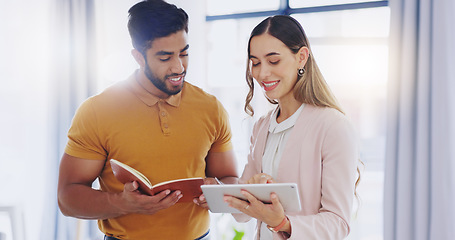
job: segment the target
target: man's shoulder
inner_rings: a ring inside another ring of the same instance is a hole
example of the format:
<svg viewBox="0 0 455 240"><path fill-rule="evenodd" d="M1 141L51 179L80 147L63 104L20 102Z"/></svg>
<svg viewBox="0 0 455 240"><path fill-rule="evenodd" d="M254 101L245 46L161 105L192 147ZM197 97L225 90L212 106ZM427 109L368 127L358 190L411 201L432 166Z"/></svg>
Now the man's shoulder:
<svg viewBox="0 0 455 240"><path fill-rule="evenodd" d="M129 80L121 80L123 81L116 82L108 86L98 94L96 95L100 96L107 97L114 95L116 95L120 93L124 93L128 91L129 84Z"/></svg>
<svg viewBox="0 0 455 240"><path fill-rule="evenodd" d="M99 102L104 102L106 101L111 102L122 101L122 98L129 95L128 84L127 80L123 80L115 83L105 88L105 89L91 97L93 102L94 101Z"/></svg>
<svg viewBox="0 0 455 240"><path fill-rule="evenodd" d="M192 84L188 82L185 82L184 94L185 97L189 97L193 99L204 101L212 102L216 102L217 100L217 98L213 95L207 92L201 88Z"/></svg>
<svg viewBox="0 0 455 240"><path fill-rule="evenodd" d="M186 91L191 92L193 94L204 95L214 97L213 95L207 92L200 87L188 82L185 82L185 87Z"/></svg>
<svg viewBox="0 0 455 240"><path fill-rule="evenodd" d="M122 81L113 84L109 86L100 92L87 98L86 100L82 102L78 109L83 112L89 109L97 112L101 110L105 111L112 108L116 106L117 108L121 105L127 103L127 98L131 98L128 90L128 86L126 81Z"/></svg>

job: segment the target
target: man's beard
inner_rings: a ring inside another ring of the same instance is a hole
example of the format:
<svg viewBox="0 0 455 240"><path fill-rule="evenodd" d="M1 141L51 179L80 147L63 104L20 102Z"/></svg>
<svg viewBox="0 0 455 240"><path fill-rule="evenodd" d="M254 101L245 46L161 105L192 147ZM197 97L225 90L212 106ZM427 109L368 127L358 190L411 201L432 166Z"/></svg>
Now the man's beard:
<svg viewBox="0 0 455 240"><path fill-rule="evenodd" d="M178 94L182 89L183 87L183 83L181 87L171 89L166 86L166 81L169 77L181 75L185 76L186 72L185 70L182 74L175 74L167 75L163 78L165 79L160 79L154 75L150 68L149 67L148 63L146 62L145 70L144 72L147 78L151 81L154 86L169 96Z"/></svg>

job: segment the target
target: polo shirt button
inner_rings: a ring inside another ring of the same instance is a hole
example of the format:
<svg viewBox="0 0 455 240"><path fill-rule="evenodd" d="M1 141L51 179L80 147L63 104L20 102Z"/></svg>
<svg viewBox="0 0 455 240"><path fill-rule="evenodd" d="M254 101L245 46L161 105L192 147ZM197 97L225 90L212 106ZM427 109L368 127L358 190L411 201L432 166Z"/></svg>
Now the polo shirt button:
<svg viewBox="0 0 455 240"><path fill-rule="evenodd" d="M166 116L166 114L163 110L163 112L161 112L161 116Z"/></svg>
<svg viewBox="0 0 455 240"><path fill-rule="evenodd" d="M163 124L164 128L168 128L168 125L169 124L165 123Z"/></svg>

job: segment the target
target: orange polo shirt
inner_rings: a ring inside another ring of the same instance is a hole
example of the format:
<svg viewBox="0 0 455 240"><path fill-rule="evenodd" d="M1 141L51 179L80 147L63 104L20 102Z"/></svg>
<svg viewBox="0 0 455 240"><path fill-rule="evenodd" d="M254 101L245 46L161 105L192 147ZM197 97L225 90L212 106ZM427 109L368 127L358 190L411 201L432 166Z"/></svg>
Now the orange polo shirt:
<svg viewBox="0 0 455 240"><path fill-rule="evenodd" d="M131 166L144 174L153 184L174 179L193 177L205 177L205 158L208 152L223 152L232 149L230 128L226 111L215 97L186 82L180 93L165 100L159 99L144 90L136 81L133 74L128 80L116 84L108 88L103 92L86 100L77 111L68 134L69 140L65 150L67 154L80 158L106 161L106 165L99 178L102 191L113 192L121 192L124 186L115 179L108 160L113 158ZM146 239L191 239L199 237L208 230L210 221L208 211L203 209L192 203L179 203L153 215L130 214L111 219L102 220L98 222L101 231L108 235L120 238L137 240Z"/></svg>

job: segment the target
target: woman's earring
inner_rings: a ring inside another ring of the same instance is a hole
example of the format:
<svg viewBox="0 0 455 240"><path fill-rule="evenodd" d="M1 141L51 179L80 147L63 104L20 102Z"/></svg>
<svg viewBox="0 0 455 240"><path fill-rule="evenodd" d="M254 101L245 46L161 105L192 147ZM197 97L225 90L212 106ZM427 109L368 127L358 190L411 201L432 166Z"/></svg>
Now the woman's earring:
<svg viewBox="0 0 455 240"><path fill-rule="evenodd" d="M305 72L305 70L302 66L302 68L298 69L298 74L299 76L303 76Z"/></svg>

